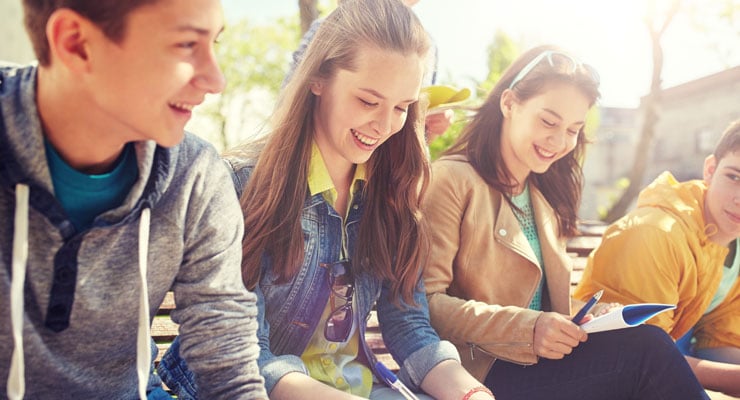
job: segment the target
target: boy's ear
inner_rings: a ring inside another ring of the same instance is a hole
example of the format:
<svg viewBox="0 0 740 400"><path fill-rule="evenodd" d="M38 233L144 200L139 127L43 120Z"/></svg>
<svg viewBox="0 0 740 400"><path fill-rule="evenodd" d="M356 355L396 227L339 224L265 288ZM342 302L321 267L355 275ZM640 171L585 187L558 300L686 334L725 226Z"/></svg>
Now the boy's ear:
<svg viewBox="0 0 740 400"><path fill-rule="evenodd" d="M85 18L71 9L65 8L60 8L53 12L47 21L46 30L47 40L49 43L50 52L52 63L59 62L63 64L68 68L75 71L84 71L88 69L89 53L88 43L91 26L92 24Z"/></svg>
<svg viewBox="0 0 740 400"><path fill-rule="evenodd" d="M709 184L715 172L716 172L717 164L718 163L716 158L713 154L708 156L707 156L704 162L703 175L704 180L706 184Z"/></svg>

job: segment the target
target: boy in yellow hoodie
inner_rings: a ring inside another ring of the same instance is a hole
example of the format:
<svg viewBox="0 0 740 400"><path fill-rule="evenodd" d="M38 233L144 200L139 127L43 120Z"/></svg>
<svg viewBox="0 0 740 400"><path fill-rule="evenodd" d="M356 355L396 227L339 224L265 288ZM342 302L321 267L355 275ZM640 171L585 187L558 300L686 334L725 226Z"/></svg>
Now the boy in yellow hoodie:
<svg viewBox="0 0 740 400"><path fill-rule="evenodd" d="M676 309L659 315L647 322L662 328L676 339L698 379L705 387L740 397L740 281L737 274L740 269L740 159L740 119L726 129L713 153L704 160L703 180L679 182L666 171L640 193L636 208L608 228L599 247L590 254L585 273L575 292L575 297L584 300L600 289L604 289L603 301L627 304L649 302L677 304Z"/></svg>

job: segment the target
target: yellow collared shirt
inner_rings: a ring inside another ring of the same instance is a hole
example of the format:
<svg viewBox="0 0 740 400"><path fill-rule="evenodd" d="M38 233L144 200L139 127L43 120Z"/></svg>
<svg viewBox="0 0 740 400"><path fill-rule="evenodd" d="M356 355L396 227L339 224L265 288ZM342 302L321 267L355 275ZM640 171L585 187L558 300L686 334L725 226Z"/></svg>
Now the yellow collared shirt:
<svg viewBox="0 0 740 400"><path fill-rule="evenodd" d="M321 323L317 326L307 347L301 357L306 366L311 377L338 389L362 397L369 397L372 387L372 372L368 367L357 360L360 344L360 331L357 327L360 320L354 312L354 322L351 334L347 342L330 342L325 339L324 332L325 322L331 312L331 304L327 302L321 318ZM311 195L322 194L326 201L336 209L337 192L318 147L314 141L309 167L308 184ZM364 163L356 166L351 188L348 204L351 204L358 186L358 182L365 180L366 172ZM342 257L346 259L346 238L342 237ZM342 220L347 220L345 215Z"/></svg>

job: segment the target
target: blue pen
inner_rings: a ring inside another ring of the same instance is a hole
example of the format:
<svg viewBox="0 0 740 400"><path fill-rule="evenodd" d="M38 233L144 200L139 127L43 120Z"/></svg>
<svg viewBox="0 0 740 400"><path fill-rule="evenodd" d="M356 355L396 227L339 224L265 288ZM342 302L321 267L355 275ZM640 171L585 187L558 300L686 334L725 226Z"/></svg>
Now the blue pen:
<svg viewBox="0 0 740 400"><path fill-rule="evenodd" d="M378 360L375 365L377 371L388 385L399 392L400 392L403 397L408 400L419 400L417 396L397 378L395 374L391 371L383 364Z"/></svg>
<svg viewBox="0 0 740 400"><path fill-rule="evenodd" d="M591 299L586 303L574 317L571 321L579 325L580 325L580 322L597 302L599 301L602 295L604 290L602 289L595 293Z"/></svg>

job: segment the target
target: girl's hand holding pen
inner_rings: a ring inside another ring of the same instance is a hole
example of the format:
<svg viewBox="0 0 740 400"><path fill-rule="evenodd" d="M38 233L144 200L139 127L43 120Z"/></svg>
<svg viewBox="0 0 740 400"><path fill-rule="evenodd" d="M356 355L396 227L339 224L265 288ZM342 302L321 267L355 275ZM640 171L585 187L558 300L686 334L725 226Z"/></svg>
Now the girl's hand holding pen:
<svg viewBox="0 0 740 400"><path fill-rule="evenodd" d="M572 322L568 316L552 312L543 312L538 318L535 324L534 333L533 350L537 356L550 359L561 359L566 355L571 353L573 348L577 346L580 342L585 342L588 336L584 330Z"/></svg>
<svg viewBox="0 0 740 400"><path fill-rule="evenodd" d="M590 321L595 318L603 315L615 308L622 307L622 304L618 303L598 303L604 291L603 289L595 293L591 299L581 305L579 310L571 321L578 325L582 325Z"/></svg>

